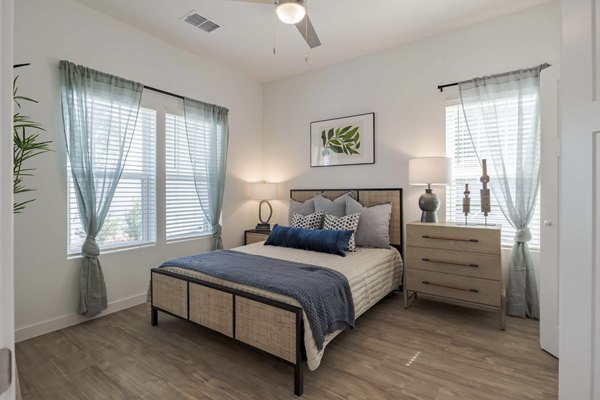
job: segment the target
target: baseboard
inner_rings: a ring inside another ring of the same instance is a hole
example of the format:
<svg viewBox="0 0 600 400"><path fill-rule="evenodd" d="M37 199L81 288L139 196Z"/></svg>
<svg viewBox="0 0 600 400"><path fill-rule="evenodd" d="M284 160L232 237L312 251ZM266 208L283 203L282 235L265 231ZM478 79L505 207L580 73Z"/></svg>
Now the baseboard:
<svg viewBox="0 0 600 400"><path fill-rule="evenodd" d="M16 343L48 333L71 326L97 318L144 303L147 297L147 293L145 292L140 294L123 299L110 302L106 310L100 314L92 318L88 318L77 314L70 314L44 321L15 329L15 339Z"/></svg>

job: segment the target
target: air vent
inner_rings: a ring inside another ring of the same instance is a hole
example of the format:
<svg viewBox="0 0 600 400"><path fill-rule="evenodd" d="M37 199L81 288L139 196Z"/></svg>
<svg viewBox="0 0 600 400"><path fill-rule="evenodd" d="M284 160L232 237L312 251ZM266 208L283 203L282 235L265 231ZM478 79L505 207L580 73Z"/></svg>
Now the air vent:
<svg viewBox="0 0 600 400"><path fill-rule="evenodd" d="M211 32L215 30L221 26L212 21L204 17L199 14L194 10L189 13L180 19L196 27L201 29L206 32Z"/></svg>

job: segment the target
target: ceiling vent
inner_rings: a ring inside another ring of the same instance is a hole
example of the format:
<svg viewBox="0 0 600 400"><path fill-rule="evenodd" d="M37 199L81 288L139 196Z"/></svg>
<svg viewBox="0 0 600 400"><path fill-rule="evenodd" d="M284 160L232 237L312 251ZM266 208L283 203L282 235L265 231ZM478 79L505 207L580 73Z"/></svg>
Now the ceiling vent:
<svg viewBox="0 0 600 400"><path fill-rule="evenodd" d="M189 13L180 19L206 32L211 32L215 30L221 26L212 21L204 17L199 14L194 10Z"/></svg>

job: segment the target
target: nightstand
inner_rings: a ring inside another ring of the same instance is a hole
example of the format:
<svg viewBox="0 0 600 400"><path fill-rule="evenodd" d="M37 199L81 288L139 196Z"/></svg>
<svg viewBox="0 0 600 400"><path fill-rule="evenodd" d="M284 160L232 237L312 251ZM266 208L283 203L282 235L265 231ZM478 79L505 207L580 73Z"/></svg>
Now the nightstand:
<svg viewBox="0 0 600 400"><path fill-rule="evenodd" d="M266 231L253 229L251 230L245 230L245 237L244 244L247 245L259 242L265 241L268 237L271 231Z"/></svg>
<svg viewBox="0 0 600 400"><path fill-rule="evenodd" d="M407 224L406 261L404 300L406 309L417 297L417 293L433 299L475 308L498 312L500 316L500 328L505 329L505 288L502 275L501 256L501 227L480 225L463 226L452 223L428 223L415 222Z"/></svg>

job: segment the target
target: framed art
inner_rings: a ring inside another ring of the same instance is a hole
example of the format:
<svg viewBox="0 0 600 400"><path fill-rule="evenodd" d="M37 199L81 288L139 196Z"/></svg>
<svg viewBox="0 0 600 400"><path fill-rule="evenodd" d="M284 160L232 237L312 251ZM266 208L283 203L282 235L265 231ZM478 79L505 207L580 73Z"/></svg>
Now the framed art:
<svg viewBox="0 0 600 400"><path fill-rule="evenodd" d="M375 164L375 113L367 113L358 115L319 121L311 122L310 127L310 167L321 167L350 165Z"/></svg>

